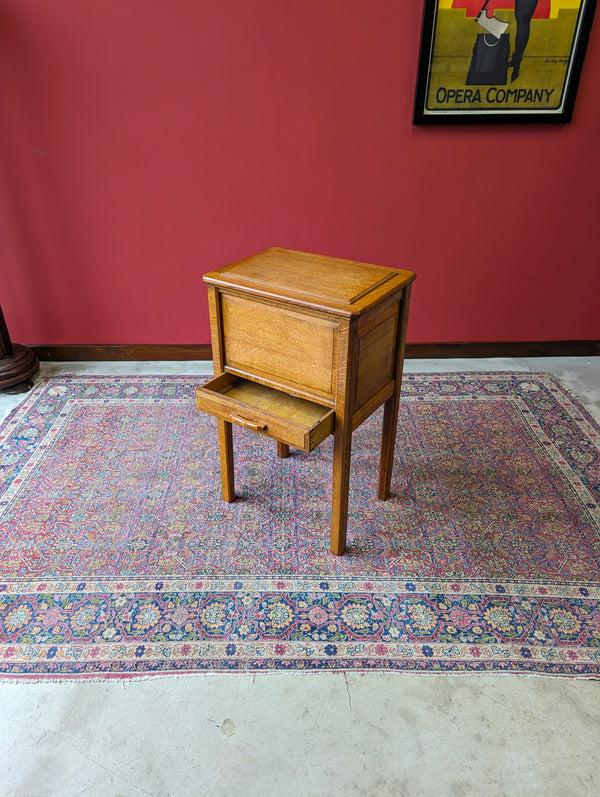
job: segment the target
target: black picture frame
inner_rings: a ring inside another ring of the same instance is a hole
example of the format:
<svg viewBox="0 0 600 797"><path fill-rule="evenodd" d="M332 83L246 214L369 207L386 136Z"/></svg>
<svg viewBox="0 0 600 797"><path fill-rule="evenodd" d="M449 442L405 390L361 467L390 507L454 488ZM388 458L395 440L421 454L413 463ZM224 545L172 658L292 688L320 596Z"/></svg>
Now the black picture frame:
<svg viewBox="0 0 600 797"><path fill-rule="evenodd" d="M597 0L425 0L413 121L416 125L462 123L505 123L509 122L566 123L571 121L580 77Z"/></svg>

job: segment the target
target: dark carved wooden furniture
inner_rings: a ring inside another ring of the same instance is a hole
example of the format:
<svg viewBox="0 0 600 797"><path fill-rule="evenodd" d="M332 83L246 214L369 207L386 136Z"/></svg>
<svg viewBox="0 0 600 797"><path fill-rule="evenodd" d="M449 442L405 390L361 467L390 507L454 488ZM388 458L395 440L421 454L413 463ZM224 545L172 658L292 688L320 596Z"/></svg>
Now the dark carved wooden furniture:
<svg viewBox="0 0 600 797"><path fill-rule="evenodd" d="M0 390L12 393L24 392L32 387L32 379L39 370L39 363L33 351L19 344L12 343L4 317L0 307Z"/></svg>

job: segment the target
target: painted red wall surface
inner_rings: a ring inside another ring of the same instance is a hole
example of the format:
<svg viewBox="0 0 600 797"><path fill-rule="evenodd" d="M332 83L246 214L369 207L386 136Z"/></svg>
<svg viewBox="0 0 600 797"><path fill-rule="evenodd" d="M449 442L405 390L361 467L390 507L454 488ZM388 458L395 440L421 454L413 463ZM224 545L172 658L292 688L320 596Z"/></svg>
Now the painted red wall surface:
<svg viewBox="0 0 600 797"><path fill-rule="evenodd" d="M599 200L600 154L600 22L593 28L572 124L414 128L411 121L422 12L422 0L218 0L3 0L0 9L0 298L13 339L26 344L196 344L210 341L203 273L274 245L416 270L409 334L411 342L583 339L600 338Z"/></svg>

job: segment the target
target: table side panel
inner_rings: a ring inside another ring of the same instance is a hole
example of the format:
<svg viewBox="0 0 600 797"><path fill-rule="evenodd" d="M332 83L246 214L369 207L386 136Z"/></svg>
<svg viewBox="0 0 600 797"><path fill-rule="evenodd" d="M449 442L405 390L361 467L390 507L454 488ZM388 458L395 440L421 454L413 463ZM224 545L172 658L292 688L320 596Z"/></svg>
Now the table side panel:
<svg viewBox="0 0 600 797"><path fill-rule="evenodd" d="M395 353L395 345L397 330L397 313L394 312L383 320L368 333L359 338L359 359L355 405L358 409L365 404L386 385L394 379Z"/></svg>

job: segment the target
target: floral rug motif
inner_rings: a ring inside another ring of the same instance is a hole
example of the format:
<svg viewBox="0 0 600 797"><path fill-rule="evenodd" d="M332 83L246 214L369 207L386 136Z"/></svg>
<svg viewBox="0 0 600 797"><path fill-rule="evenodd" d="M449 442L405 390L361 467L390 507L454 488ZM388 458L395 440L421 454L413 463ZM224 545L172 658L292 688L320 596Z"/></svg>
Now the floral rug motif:
<svg viewBox="0 0 600 797"><path fill-rule="evenodd" d="M405 374L390 500L376 500L381 409L354 432L346 556L329 554L332 437L310 454L294 451L285 461L276 457L275 442L235 427L236 503L222 502L215 419L197 412L193 395L201 377L54 377L39 384L0 427L0 678L123 677L159 673L245 670L379 670L530 673L600 677L600 428L578 401L551 376L525 373Z"/></svg>

